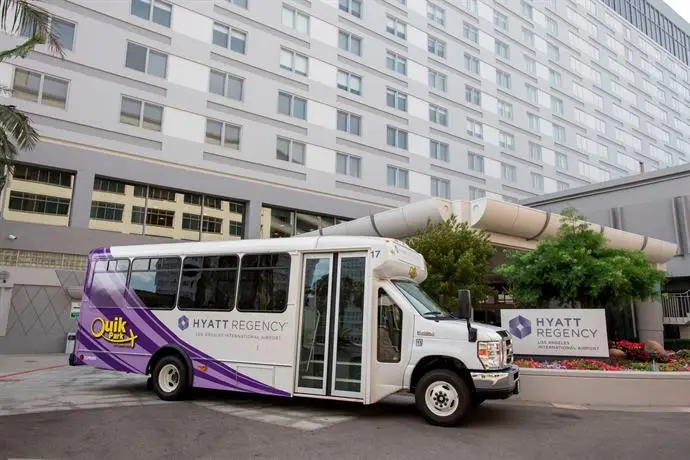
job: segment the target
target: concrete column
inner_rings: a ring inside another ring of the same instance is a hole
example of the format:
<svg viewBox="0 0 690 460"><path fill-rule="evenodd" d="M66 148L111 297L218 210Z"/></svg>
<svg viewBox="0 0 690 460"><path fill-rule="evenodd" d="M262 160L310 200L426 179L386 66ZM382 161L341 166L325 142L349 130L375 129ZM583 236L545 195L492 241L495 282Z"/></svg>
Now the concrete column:
<svg viewBox="0 0 690 460"><path fill-rule="evenodd" d="M646 301L636 301L635 305L636 321L639 339L640 341L645 342L651 340L655 341L663 346L664 340L663 317L663 313L661 301L654 299L650 299Z"/></svg>
<svg viewBox="0 0 690 460"><path fill-rule="evenodd" d="M11 305L13 286L13 282L8 271L4 270L0 272L0 337L5 336L7 331L8 322Z"/></svg>
<svg viewBox="0 0 690 460"><path fill-rule="evenodd" d="M261 239L261 212L262 204L260 201L252 200L246 204L244 228L245 232L244 239Z"/></svg>
<svg viewBox="0 0 690 460"><path fill-rule="evenodd" d="M73 189L71 209L70 220L70 226L80 228L88 228L90 217L90 213L95 175L94 171L79 170L76 175Z"/></svg>

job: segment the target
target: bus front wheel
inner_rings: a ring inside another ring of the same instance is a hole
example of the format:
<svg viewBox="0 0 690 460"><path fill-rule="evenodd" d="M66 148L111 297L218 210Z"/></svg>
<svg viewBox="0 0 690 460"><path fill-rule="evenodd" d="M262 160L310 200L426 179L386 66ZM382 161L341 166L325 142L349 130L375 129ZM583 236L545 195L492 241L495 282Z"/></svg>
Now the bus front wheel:
<svg viewBox="0 0 690 460"><path fill-rule="evenodd" d="M456 372L445 369L437 369L429 372L422 377L416 387L415 397L417 408L429 423L439 426L454 426L462 422L472 409L472 397L471 390L465 381Z"/></svg>
<svg viewBox="0 0 690 460"><path fill-rule="evenodd" d="M161 358L155 364L151 379L154 392L163 400L171 401L183 399L188 386L188 378L187 373L188 371L184 362L180 357L173 355L169 355Z"/></svg>

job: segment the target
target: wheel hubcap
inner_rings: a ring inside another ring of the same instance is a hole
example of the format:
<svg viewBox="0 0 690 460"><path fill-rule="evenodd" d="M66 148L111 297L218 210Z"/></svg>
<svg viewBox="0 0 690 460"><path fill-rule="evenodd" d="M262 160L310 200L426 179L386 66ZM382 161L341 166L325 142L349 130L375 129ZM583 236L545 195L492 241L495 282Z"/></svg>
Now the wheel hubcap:
<svg viewBox="0 0 690 460"><path fill-rule="evenodd" d="M171 364L166 364L161 370L159 374L158 382L160 387L163 392L169 393L175 391L179 385L180 381L180 374L179 370L175 365Z"/></svg>
<svg viewBox="0 0 690 460"><path fill-rule="evenodd" d="M435 382L434 384L430 385L426 392L426 404L430 411L436 415L441 416L447 416L451 415L457 410L459 398L457 392L453 386L446 382Z"/></svg>

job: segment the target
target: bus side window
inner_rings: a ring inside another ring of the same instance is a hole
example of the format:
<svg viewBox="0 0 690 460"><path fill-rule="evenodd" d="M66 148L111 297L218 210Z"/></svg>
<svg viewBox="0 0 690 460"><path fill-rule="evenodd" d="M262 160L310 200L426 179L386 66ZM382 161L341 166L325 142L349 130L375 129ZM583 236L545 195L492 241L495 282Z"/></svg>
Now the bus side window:
<svg viewBox="0 0 690 460"><path fill-rule="evenodd" d="M238 270L238 256L234 255L221 256L186 257L184 261L178 301L178 309L187 310L230 311L235 307L235 295Z"/></svg>
<svg viewBox="0 0 690 460"><path fill-rule="evenodd" d="M88 296L90 306L94 308L120 308L124 305L118 305L116 299L122 298L126 289L127 276L129 267L129 259L115 259L113 260L99 260L94 263L92 275L90 282L85 286L85 292Z"/></svg>
<svg viewBox="0 0 690 460"><path fill-rule="evenodd" d="M395 363L400 362L401 358L402 330L402 324L403 316L402 311L394 302L384 290L380 288L378 292L378 332L377 361L385 363Z"/></svg>
<svg viewBox="0 0 690 460"><path fill-rule="evenodd" d="M281 313L287 309L287 304L291 265L291 256L285 252L277 254L248 254L243 256L241 262L237 310L247 312Z"/></svg>
<svg viewBox="0 0 690 460"><path fill-rule="evenodd" d="M139 302L132 298L131 307L134 308L165 309L169 310L174 308L177 296L181 267L181 257L166 257L164 258L138 258L133 261L132 265L129 288L138 297Z"/></svg>

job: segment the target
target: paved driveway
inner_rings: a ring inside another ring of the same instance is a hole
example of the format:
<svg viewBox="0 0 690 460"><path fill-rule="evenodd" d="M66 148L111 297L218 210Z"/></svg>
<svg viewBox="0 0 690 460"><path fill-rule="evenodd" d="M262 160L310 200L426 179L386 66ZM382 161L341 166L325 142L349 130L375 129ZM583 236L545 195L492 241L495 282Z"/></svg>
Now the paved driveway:
<svg viewBox="0 0 690 460"><path fill-rule="evenodd" d="M372 408L311 400L287 400L198 391L193 401L164 403L144 388L145 378L81 368L62 367L0 380L0 458L91 459L95 458L134 459L384 459L501 459L550 460L557 457L563 459L650 459L687 458L690 454L690 414L587 411L548 407L533 407L489 402L478 411L467 426L443 429L428 425L418 416L410 398L395 397Z"/></svg>

